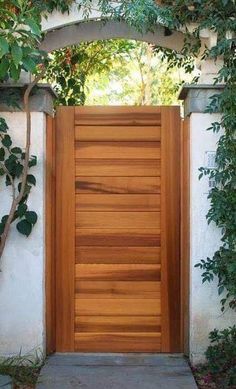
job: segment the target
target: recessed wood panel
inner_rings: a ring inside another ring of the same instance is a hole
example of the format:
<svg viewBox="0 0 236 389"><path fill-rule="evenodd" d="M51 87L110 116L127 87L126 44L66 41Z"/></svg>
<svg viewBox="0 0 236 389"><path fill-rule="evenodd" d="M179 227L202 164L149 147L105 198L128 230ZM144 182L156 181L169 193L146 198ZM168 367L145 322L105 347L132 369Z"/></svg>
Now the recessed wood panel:
<svg viewBox="0 0 236 389"><path fill-rule="evenodd" d="M161 316L76 316L75 321L75 332L83 333L90 332L108 332L112 333L117 332L154 332L154 331L161 332Z"/></svg>
<svg viewBox="0 0 236 389"><path fill-rule="evenodd" d="M76 227L79 228L131 228L135 226L135 228L160 228L160 212L102 212L98 212L76 211Z"/></svg>
<svg viewBox="0 0 236 389"><path fill-rule="evenodd" d="M157 332L157 333L146 332L146 333L141 332L129 333L131 332L125 333L75 333L75 351L86 352L137 352L138 349L140 353L141 352L161 352L161 334Z"/></svg>
<svg viewBox="0 0 236 389"><path fill-rule="evenodd" d="M76 194L76 211L114 211L118 212L125 211L160 211L160 195L136 194L124 194L120 195L112 194Z"/></svg>
<svg viewBox="0 0 236 389"><path fill-rule="evenodd" d="M78 159L110 159L108 158L117 159L160 159L160 142L76 142L75 149L75 157Z"/></svg>
<svg viewBox="0 0 236 389"><path fill-rule="evenodd" d="M115 281L120 280L127 281L131 280L140 281L152 281L154 280L159 281L161 277L161 265L154 265L150 264L146 265L140 264L98 264L76 264L75 276L77 280L96 280Z"/></svg>
<svg viewBox="0 0 236 389"><path fill-rule="evenodd" d="M132 160L124 159L76 159L75 165L76 171L76 176L120 176L125 177L141 176L139 177L147 176L151 177L160 176L160 160L156 159L150 160L146 159L130 159Z"/></svg>
<svg viewBox="0 0 236 389"><path fill-rule="evenodd" d="M93 316L93 315L97 316L99 315L104 316L108 315L127 316L159 316L161 313L161 301L158 299L99 299L99 304L97 299L81 299L75 298L75 314L78 316Z"/></svg>
<svg viewBox="0 0 236 389"><path fill-rule="evenodd" d="M123 247L140 246L144 247L149 246L160 246L160 230L148 228L149 229L137 229L133 228L127 229L110 229L112 228L106 229L95 229L81 228L76 230L76 246L104 246L108 247L119 246Z"/></svg>
<svg viewBox="0 0 236 389"><path fill-rule="evenodd" d="M96 299L104 298L123 298L156 298L160 299L160 284L157 280L153 281L143 281L141 282L136 280L134 281L92 281L76 280L75 289L76 297L87 298L98 298Z"/></svg>
<svg viewBox="0 0 236 389"><path fill-rule="evenodd" d="M78 141L133 141L137 142L142 141L160 141L161 135L161 126L123 126L125 127L117 126L104 126L75 126L75 140Z"/></svg>
<svg viewBox="0 0 236 389"><path fill-rule="evenodd" d="M108 247L80 246L76 246L76 263L108 263L112 264L119 263L142 263L146 264L150 263L158 264L161 260L161 247L112 247Z"/></svg>
<svg viewBox="0 0 236 389"><path fill-rule="evenodd" d="M76 177L75 188L76 186L76 193L109 194L155 194L160 193L160 177L114 177Z"/></svg>

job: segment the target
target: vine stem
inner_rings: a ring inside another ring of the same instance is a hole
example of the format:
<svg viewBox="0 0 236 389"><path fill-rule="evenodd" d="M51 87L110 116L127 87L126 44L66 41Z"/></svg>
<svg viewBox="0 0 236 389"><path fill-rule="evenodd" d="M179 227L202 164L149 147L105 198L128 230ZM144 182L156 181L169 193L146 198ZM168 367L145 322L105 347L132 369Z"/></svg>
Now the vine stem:
<svg viewBox="0 0 236 389"><path fill-rule="evenodd" d="M44 70L28 85L24 95L24 109L26 113L26 136L25 155L22 174L21 188L18 195L15 197L15 187L14 182L12 178L8 172L8 174L11 184L14 195L13 196L9 214L7 220L5 224L4 230L1 236L0 245L0 260L3 254L8 236L10 231L10 227L15 215L18 206L24 195L27 182L27 177L29 169L30 152L31 140L31 114L30 110L29 99L31 92L34 87L39 81L43 76L46 70Z"/></svg>

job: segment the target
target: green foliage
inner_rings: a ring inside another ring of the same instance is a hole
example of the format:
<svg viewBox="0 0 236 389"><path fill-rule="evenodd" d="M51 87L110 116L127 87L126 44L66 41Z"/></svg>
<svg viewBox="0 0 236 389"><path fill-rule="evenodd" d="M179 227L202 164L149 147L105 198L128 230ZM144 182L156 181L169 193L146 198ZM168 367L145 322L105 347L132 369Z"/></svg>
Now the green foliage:
<svg viewBox="0 0 236 389"><path fill-rule="evenodd" d="M13 1L2 1L0 5L0 81L5 80L10 77L17 81L21 70L29 71L35 73L37 69L37 65L45 61L45 54L38 49L38 46L42 38L41 25L41 20L40 7L34 5L31 1L23 0L15 0Z"/></svg>
<svg viewBox="0 0 236 389"><path fill-rule="evenodd" d="M236 383L236 325L227 329L220 331L216 329L210 333L209 338L211 343L206 352L206 357L210 373L217 378L221 388L232 388Z"/></svg>
<svg viewBox="0 0 236 389"><path fill-rule="evenodd" d="M24 356L20 354L16 356L2 359L0 361L0 374L4 375L8 375L12 377L13 383L17 388L30 388L35 387L39 376L40 370L44 363L44 359L40 352L37 352L33 355L24 355Z"/></svg>
<svg viewBox="0 0 236 389"><path fill-rule="evenodd" d="M178 93L183 82L188 80L191 81L193 77L186 74L182 66L178 67L173 65L171 69L169 67L169 61L167 61L162 52L158 50L152 45L145 42L133 41L128 41L127 51L113 59L111 66L100 73L93 73L88 76L85 84L86 104L91 105L159 105L178 104Z"/></svg>
<svg viewBox="0 0 236 389"><path fill-rule="evenodd" d="M21 147L12 146L12 140L8 132L8 127L6 121L2 118L0 118L0 177L5 177L5 186L12 186L13 195L16 195L16 191L20 192L24 160L25 156L24 152ZM36 185L36 179L31 173L27 177L27 183L23 197L14 215L13 222L17 221L16 227L19 232L24 235L29 236L33 227L37 221L37 215L34 211L29 211L26 203L32 188L32 186ZM6 215L1 218L0 225L0 238L4 231L5 225L7 221L8 215ZM29 168L36 165L37 161L36 156L31 156L29 163Z"/></svg>
<svg viewBox="0 0 236 389"><path fill-rule="evenodd" d="M95 73L102 75L110 70L113 64L118 58L120 59L133 47L133 43L131 41L119 40L110 40L108 41L104 41L88 42L82 43L78 46L72 46L69 48L57 50L51 55L51 59L45 76L46 80L52 84L57 92L58 98L55 102L56 105L84 105L86 96L85 86L88 77Z"/></svg>

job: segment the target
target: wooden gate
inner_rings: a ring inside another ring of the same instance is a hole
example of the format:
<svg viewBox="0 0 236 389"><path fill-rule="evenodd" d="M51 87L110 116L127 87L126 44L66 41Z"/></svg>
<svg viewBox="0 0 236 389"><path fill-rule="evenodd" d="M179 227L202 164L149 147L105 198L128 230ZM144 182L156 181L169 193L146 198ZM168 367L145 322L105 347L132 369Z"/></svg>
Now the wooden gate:
<svg viewBox="0 0 236 389"><path fill-rule="evenodd" d="M180 118L179 107L58 107L56 117L56 352L180 352L180 257L179 252L180 238L179 234L180 184Z"/></svg>

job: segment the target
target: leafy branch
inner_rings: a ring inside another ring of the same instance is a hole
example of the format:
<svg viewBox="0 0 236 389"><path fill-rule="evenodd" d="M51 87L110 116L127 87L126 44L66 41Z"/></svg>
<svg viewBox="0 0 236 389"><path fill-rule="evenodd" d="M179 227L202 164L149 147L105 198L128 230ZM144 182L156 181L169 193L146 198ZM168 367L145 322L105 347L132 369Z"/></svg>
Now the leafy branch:
<svg viewBox="0 0 236 389"><path fill-rule="evenodd" d="M31 233L33 225L37 222L37 215L34 211L29 211L26 202L31 189L31 186L37 184L34 176L28 174L30 167L35 166L36 162L36 157L30 157L31 131L31 115L29 103L30 94L33 88L44 75L44 70L28 86L24 94L24 106L26 114L26 139L25 152L23 153L21 149L17 147L11 149L12 142L10 137L7 133L7 126L4 120L2 118L0 130L4 135L1 134L1 141L3 146L0 150L2 155L0 165L2 171L1 173L6 175L6 185L10 185L12 189L12 200L9 212L9 214L2 217L0 225L0 259L3 253L12 222L19 218L22 219L17 223L17 228L19 232L27 236ZM18 187L18 195L16 188L16 180L20 180ZM8 156L5 160L5 148L8 152Z"/></svg>

